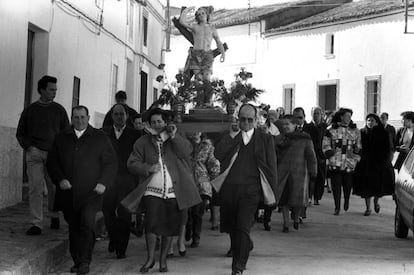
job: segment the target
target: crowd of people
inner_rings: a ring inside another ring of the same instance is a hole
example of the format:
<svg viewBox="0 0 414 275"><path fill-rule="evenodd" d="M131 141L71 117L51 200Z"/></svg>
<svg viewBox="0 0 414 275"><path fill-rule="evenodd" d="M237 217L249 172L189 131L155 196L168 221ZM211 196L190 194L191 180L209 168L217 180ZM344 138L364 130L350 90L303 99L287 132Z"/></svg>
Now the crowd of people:
<svg viewBox="0 0 414 275"><path fill-rule="evenodd" d="M25 232L29 235L42 235L43 211L43 194L47 189L50 223L52 229L60 229L59 211L62 211L69 228L70 253L74 263L70 271L79 274L88 274L95 241L95 214L102 209L109 239L108 251L120 259L126 257L131 228L140 228L145 234L147 257L139 272L146 273L155 266L156 247L160 247L159 272L168 272L167 257L173 253L173 238L177 237L178 255L186 256L186 241L191 241L190 247L196 248L200 245L203 216L208 207L211 214L211 229L229 233L230 248L226 255L232 258L232 274L242 274L254 245L250 237L250 231L260 212L264 212L263 217L264 230L270 231L271 216L275 209L282 213L283 223L282 232L288 233L292 224L296 231L307 215L309 204L319 205L327 183L332 186L334 216L348 210L351 191L365 200L366 208L363 215L370 216L372 197L375 213L380 212L379 198L394 193L394 168L399 170L407 154L413 146L414 112L402 112L403 127L397 131L388 122L388 114L367 114L364 128L359 129L352 120L352 109L341 108L335 112L327 113L318 106L311 109L311 122L306 122L304 108L296 107L291 114L285 114L282 107L271 111L268 105L259 107L246 103L239 108L236 122L229 126L229 130L214 141L202 132L180 133L173 121L173 114L156 107L141 115L126 104L126 93L120 90L116 95L116 103L107 114L101 130L89 125L89 109L85 106L77 106L72 109L70 124L66 110L54 100L57 89L57 78L45 75L38 82L39 100L25 108L19 121L16 136L26 155L27 173L29 182L30 228ZM392 162L395 151L399 153L393 166ZM342 191L344 200L341 205Z"/></svg>

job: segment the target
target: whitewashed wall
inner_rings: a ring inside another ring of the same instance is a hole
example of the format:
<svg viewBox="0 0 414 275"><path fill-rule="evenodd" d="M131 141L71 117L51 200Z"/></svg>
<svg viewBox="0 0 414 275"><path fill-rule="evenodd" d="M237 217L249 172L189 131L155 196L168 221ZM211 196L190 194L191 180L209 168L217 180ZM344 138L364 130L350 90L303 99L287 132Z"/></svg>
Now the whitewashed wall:
<svg viewBox="0 0 414 275"><path fill-rule="evenodd" d="M104 4L103 25L114 35L126 43L132 50L98 28L84 20L60 1L40 0L0 0L0 96L0 169L0 208L21 201L22 163L22 152L15 139L15 131L21 113L24 107L26 63L28 33L29 25L36 31L33 76L32 102L37 100L39 96L36 90L38 81L42 75L49 74L58 78L58 91L55 101L63 105L69 114L72 104L73 76L80 78L80 104L88 106L91 116L91 124L99 128L104 114L108 111L114 101L114 95L112 89L112 64L118 65L118 82L116 90L126 90L127 58L133 62L131 75L133 79L128 96L128 104L138 110L140 99L140 69L145 65L149 77L147 95L148 107L153 101L152 93L154 85L159 85L153 81L158 75L164 73L156 67L163 62L161 51L164 46L163 8L159 0L149 1L145 7L134 1L134 36L132 40L128 38L127 16L129 8L129 0L111 1L96 1L100 4ZM98 20L100 12L94 0L66 0L71 4L93 19ZM149 50L143 54L141 47L142 41L142 9L148 10L149 26ZM62 10L61 6L68 8Z"/></svg>
<svg viewBox="0 0 414 275"><path fill-rule="evenodd" d="M414 46L414 34L404 34L403 13L396 15L297 32L290 33L267 37L266 58L263 68L267 68L264 72L267 89L274 91L272 95L267 94L263 96L273 107L282 106L282 93L284 84L296 84L295 106L303 106L310 118L310 109L317 104L317 82L321 81L339 79L339 107L351 107L354 111L353 119L357 121L364 121L364 112L365 76L381 75L382 79L381 87L381 112L388 112L391 120L399 120L401 111L414 110L414 55L410 54ZM326 59L325 52L326 34L334 33L335 39L335 59ZM409 23L414 27L414 20Z"/></svg>

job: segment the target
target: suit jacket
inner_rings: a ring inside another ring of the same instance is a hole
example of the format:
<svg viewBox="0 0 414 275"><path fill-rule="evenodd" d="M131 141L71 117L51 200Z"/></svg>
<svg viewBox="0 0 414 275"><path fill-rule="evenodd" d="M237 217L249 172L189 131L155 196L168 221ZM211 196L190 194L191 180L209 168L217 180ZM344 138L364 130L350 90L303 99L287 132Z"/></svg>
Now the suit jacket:
<svg viewBox="0 0 414 275"><path fill-rule="evenodd" d="M108 126L101 129L108 135L108 136L114 149L117 154L118 164L118 174L129 174L129 171L127 167L127 162L130 155L133 149L134 144L138 138L142 136L142 132L126 126L121 136L117 140L116 138L115 131L113 126Z"/></svg>
<svg viewBox="0 0 414 275"><path fill-rule="evenodd" d="M77 209L81 208L85 203L91 203L100 209L103 196L96 193L94 189L99 182L108 188L114 181L117 171L117 156L106 134L102 131L94 128L89 125L81 137L78 139L72 127L56 135L51 151L48 155L47 164L47 169L52 180L57 186L55 206L57 210L64 210L70 207ZM61 190L59 184L63 179L67 179L73 187L69 190Z"/></svg>
<svg viewBox="0 0 414 275"><path fill-rule="evenodd" d="M392 150L395 151L396 141L396 131L394 127L392 125L388 124L385 127L385 129L387 132L389 136L391 147Z"/></svg>
<svg viewBox="0 0 414 275"><path fill-rule="evenodd" d="M402 166L404 161L408 154L409 153L402 152L397 149L397 150L399 153L399 154L395 163L394 166L395 169L400 170L401 166ZM407 128L403 127L397 131L396 140L396 147L399 146L401 146L403 144L403 140L405 133L407 130ZM409 149L411 149L414 145L414 136L412 137Z"/></svg>
<svg viewBox="0 0 414 275"><path fill-rule="evenodd" d="M276 194L277 184L277 165L276 152L274 146L274 137L270 135L255 129L254 136L255 141L254 156L258 165L258 169L262 171L268 182L274 194ZM215 154L216 158L220 161L221 172L225 171L230 164L231 158L238 150L242 141L241 131L237 136L233 138L229 135L225 135L217 145L215 150Z"/></svg>
<svg viewBox="0 0 414 275"><path fill-rule="evenodd" d="M326 133L327 125L326 123L322 122L318 125L317 125L313 122L309 123L305 123L303 127L303 131L309 134L312 140L314 148L315 153L318 160L325 160L325 156L322 150L322 145L323 137L324 137Z"/></svg>

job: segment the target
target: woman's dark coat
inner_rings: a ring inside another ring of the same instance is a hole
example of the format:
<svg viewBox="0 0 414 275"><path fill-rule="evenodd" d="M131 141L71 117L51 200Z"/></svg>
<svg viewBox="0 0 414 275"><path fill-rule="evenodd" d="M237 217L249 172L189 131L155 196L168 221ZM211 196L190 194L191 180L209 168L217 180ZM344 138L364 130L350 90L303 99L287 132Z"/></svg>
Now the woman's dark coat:
<svg viewBox="0 0 414 275"><path fill-rule="evenodd" d="M279 135L275 137L275 142L278 159L278 186L276 192L276 200L279 202L285 189L288 188L287 206L296 207L302 207L307 205L308 199L308 186L310 178L316 177L317 173L317 161L311 137L307 133L295 131L296 132Z"/></svg>
<svg viewBox="0 0 414 275"><path fill-rule="evenodd" d="M353 189L354 194L358 195L364 198L375 196L380 197L386 195L390 195L394 193L394 186L395 182L394 177L394 171L389 157L392 149L388 134L382 126L374 126L373 129L365 128L361 129L361 142L362 146L361 153L361 159L355 170L354 179L354 185Z"/></svg>

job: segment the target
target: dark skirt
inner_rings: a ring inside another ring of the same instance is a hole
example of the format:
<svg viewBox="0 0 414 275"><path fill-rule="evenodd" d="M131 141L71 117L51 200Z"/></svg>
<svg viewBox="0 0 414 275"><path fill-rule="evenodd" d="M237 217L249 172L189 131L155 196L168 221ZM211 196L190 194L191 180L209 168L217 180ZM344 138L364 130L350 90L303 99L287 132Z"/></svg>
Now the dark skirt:
<svg viewBox="0 0 414 275"><path fill-rule="evenodd" d="M394 170L390 162L388 161L367 161L363 159L358 163L354 173L353 186L353 194L357 195L363 198L367 198L375 196L380 197L388 195L392 195L394 192L395 179Z"/></svg>
<svg viewBox="0 0 414 275"><path fill-rule="evenodd" d="M169 199L164 199L153 196L143 196L143 203L145 211L145 216L144 221L145 227L145 231L161 236L178 236L183 216L182 211L179 210L177 201L175 198Z"/></svg>

